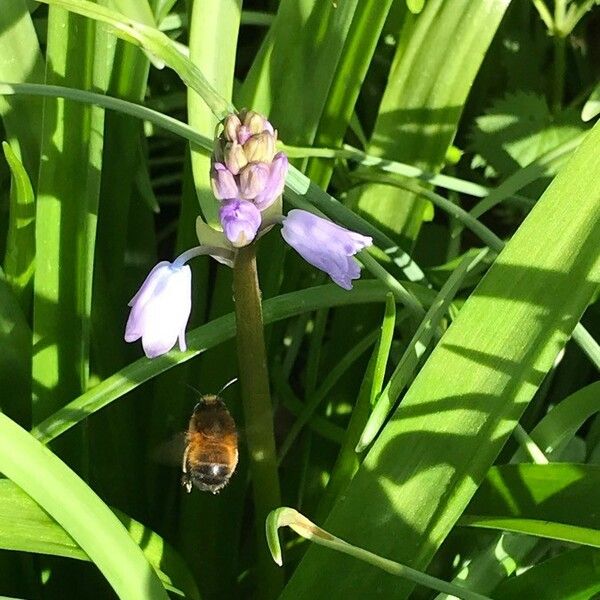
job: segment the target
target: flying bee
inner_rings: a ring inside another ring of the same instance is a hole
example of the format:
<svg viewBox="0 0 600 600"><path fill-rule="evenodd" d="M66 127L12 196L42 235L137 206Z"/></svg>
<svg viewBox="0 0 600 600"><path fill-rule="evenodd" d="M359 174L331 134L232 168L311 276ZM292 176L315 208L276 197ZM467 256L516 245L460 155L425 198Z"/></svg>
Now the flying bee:
<svg viewBox="0 0 600 600"><path fill-rule="evenodd" d="M238 435L236 425L220 395L210 394L200 396L200 401L195 407L191 417L185 439L186 445L183 457L182 468L183 473L182 484L189 493L194 485L202 491L209 491L216 495L229 481L234 472L238 462Z"/></svg>

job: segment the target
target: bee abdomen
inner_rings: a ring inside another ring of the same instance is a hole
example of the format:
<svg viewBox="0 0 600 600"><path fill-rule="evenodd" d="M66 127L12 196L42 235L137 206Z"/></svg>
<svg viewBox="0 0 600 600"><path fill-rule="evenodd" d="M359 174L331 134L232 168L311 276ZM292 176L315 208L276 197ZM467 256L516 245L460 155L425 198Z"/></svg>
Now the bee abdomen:
<svg viewBox="0 0 600 600"><path fill-rule="evenodd" d="M214 494L221 490L228 482L233 472L229 465L217 463L196 463L190 470L189 474L194 485L202 491L209 491Z"/></svg>

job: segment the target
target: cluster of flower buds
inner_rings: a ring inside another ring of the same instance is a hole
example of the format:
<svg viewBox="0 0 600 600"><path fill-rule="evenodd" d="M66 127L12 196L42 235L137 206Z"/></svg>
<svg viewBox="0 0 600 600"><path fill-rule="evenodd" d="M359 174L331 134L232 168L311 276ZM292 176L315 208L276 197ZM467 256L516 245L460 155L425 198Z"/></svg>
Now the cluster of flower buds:
<svg viewBox="0 0 600 600"><path fill-rule="evenodd" d="M263 220L261 214L275 203L283 191L289 162L283 152L276 152L277 133L267 119L255 112L245 110L237 114L233 113L227 116L223 123L223 130L215 141L211 170L211 180L213 192L221 202L219 213L220 221L227 238L234 247L244 246L254 241Z"/></svg>
<svg viewBox="0 0 600 600"><path fill-rule="evenodd" d="M130 303L131 311L126 325L125 340L131 343L141 338L145 354L151 358L168 352L179 339L180 350L186 350L185 331L191 310L191 270L185 263L194 256L209 254L219 261L231 266L234 261L236 249L249 244L277 223L282 225L281 232L283 239L308 262L328 274L335 283L347 290L352 289L352 281L360 277L360 268L353 257L356 253L372 244L371 238L349 230L307 211L295 209L283 217L280 202L288 166L286 154L276 151L277 133L267 119L256 112L243 110L239 113L228 115L222 123L222 130L215 140L210 174L213 192L220 202L219 217L223 232L218 232L198 218L197 231L200 245L185 252L172 263L160 262L150 273Z"/></svg>

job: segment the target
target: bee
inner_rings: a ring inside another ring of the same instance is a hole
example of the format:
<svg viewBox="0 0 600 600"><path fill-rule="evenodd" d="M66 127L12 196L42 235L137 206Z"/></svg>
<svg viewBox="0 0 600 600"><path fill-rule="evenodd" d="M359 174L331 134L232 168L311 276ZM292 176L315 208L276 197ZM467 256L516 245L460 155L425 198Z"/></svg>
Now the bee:
<svg viewBox="0 0 600 600"><path fill-rule="evenodd" d="M182 484L189 493L194 485L201 491L209 491L216 494L228 483L236 468L238 461L238 434L235 422L231 416L223 400L218 394L202 395L191 416L185 440L186 444L182 464Z"/></svg>

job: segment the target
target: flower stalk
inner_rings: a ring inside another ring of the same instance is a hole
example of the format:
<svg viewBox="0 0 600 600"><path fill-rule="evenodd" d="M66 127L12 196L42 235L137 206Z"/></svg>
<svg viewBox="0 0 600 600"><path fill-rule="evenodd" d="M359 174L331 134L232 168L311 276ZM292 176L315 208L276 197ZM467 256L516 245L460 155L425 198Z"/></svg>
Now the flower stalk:
<svg viewBox="0 0 600 600"><path fill-rule="evenodd" d="M251 244L238 249L233 268L233 284L237 332L236 339L241 391L254 502L258 541L259 586L263 588L263 597L276 598L283 585L283 575L273 563L262 537L264 524L270 511L281 505L281 501L273 425L273 414L270 394L262 314L261 298L256 265L256 244Z"/></svg>

